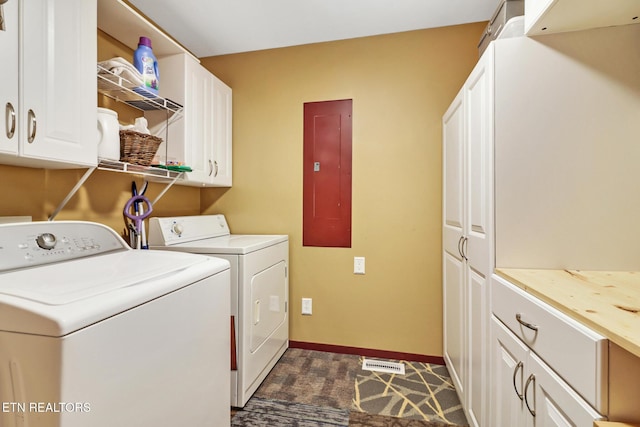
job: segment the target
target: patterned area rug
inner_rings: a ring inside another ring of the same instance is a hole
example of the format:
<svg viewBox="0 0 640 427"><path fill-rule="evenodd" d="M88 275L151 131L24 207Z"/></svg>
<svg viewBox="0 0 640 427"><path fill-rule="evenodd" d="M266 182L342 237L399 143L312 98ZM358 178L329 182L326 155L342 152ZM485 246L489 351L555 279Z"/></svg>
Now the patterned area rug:
<svg viewBox="0 0 640 427"><path fill-rule="evenodd" d="M361 370L362 359L358 356L289 348L244 408L232 411L232 427L387 427L439 427L466 426L467 422L445 366L405 362L406 376L379 373Z"/></svg>
<svg viewBox="0 0 640 427"><path fill-rule="evenodd" d="M349 419L349 427L448 427L451 425L435 421L429 421L401 418L351 411Z"/></svg>
<svg viewBox="0 0 640 427"><path fill-rule="evenodd" d="M383 415L405 419L435 422L445 425L468 426L467 421L457 395L445 366L424 363L404 361L406 375L400 375L360 370L357 376L355 386L354 409L365 413Z"/></svg>

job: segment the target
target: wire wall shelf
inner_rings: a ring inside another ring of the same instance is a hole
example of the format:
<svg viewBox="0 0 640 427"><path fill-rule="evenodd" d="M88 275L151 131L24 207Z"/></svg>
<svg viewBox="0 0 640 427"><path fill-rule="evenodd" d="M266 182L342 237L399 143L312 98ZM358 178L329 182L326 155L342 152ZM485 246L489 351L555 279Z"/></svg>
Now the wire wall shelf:
<svg viewBox="0 0 640 427"><path fill-rule="evenodd" d="M143 111L164 110L177 114L182 114L183 106L171 100L154 95L123 77L112 72L104 67L97 65L97 74L98 92L118 101L123 102L133 107Z"/></svg>

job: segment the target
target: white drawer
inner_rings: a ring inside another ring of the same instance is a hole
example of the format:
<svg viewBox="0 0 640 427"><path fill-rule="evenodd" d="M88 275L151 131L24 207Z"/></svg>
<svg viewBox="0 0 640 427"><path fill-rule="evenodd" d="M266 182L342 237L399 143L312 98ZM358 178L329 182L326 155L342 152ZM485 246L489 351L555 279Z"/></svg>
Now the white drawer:
<svg viewBox="0 0 640 427"><path fill-rule="evenodd" d="M605 415L608 411L608 340L547 304L498 276L493 274L491 293L492 311L503 323L599 412Z"/></svg>

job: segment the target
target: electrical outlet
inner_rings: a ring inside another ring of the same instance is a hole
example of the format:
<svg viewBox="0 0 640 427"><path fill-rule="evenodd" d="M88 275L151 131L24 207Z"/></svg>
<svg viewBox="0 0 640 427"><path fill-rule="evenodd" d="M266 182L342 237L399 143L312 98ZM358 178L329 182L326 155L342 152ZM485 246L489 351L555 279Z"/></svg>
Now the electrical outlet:
<svg viewBox="0 0 640 427"><path fill-rule="evenodd" d="M302 310L301 310L303 315L312 315L312 299L310 298L302 298Z"/></svg>
<svg viewBox="0 0 640 427"><path fill-rule="evenodd" d="M354 274L365 274L365 258L363 257L354 257Z"/></svg>

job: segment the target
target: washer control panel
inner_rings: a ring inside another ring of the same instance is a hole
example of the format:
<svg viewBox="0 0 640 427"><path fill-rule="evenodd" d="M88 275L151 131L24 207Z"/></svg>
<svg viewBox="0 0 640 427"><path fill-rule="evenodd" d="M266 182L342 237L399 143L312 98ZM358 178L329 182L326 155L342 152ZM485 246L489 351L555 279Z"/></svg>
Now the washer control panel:
<svg viewBox="0 0 640 427"><path fill-rule="evenodd" d="M215 215L188 216L176 217L152 217L149 221L149 246L169 246L181 243L229 235L230 231L224 215L219 214Z"/></svg>
<svg viewBox="0 0 640 427"><path fill-rule="evenodd" d="M118 250L131 250L124 241L111 229L101 224L78 221L61 221L59 222L35 222L6 224L0 225L0 272L58 262L90 256Z"/></svg>

